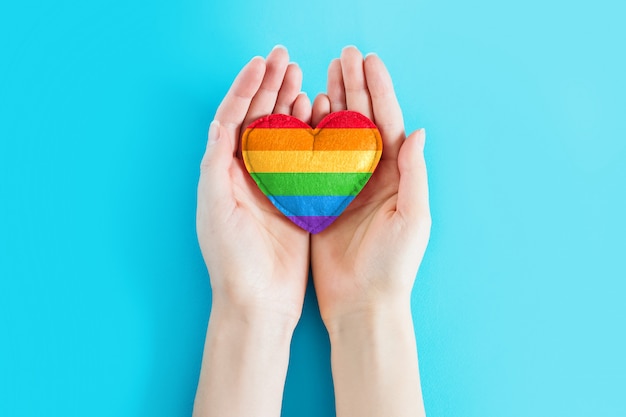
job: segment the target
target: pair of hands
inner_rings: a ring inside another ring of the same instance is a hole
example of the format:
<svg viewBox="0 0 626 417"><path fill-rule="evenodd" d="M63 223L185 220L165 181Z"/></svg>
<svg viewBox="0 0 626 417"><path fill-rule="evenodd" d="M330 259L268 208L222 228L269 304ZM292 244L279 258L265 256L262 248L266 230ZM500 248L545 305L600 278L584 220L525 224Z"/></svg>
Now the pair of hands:
<svg viewBox="0 0 626 417"><path fill-rule="evenodd" d="M213 293L213 308L235 311L243 317L269 316L295 327L301 313L310 263L321 315L328 328L350 315L392 308L410 303L410 293L429 238L430 224L426 170L423 154L425 135L423 128L406 137L401 112L388 71L377 55L368 55L365 59L355 47L348 47L329 65L327 93L318 95L312 105L305 94L301 93L302 73L296 63L290 63L287 49L276 47L266 58L254 57L240 72L218 109L210 128L206 152L202 161L198 192L197 229L201 249L210 274ZM279 212L261 192L246 170L239 151L240 135L253 120L271 113L288 114L314 126L329 113L346 109L356 111L372 119L379 129L383 140L383 151L380 163L367 185L340 217L322 233L312 235L296 226Z"/></svg>

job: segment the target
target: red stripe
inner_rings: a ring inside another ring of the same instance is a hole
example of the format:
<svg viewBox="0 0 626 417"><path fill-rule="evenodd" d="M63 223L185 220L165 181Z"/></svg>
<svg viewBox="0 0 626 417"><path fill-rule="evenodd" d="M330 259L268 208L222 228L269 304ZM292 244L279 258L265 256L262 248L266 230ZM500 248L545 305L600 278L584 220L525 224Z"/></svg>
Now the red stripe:
<svg viewBox="0 0 626 417"><path fill-rule="evenodd" d="M271 128L296 128L311 129L311 127L307 124L294 117L282 114L272 114L258 119L250 124L246 129Z"/></svg>
<svg viewBox="0 0 626 417"><path fill-rule="evenodd" d="M357 112L345 110L329 114L318 124L317 129L328 128L376 128L375 124L367 117ZM273 128L296 128L311 129L311 127L298 119L291 116L280 114L272 114L258 119L249 125L246 129Z"/></svg>
<svg viewBox="0 0 626 417"><path fill-rule="evenodd" d="M367 117L357 112L347 110L343 111L332 113L325 117L317 126L318 129L327 128L376 128L376 125Z"/></svg>

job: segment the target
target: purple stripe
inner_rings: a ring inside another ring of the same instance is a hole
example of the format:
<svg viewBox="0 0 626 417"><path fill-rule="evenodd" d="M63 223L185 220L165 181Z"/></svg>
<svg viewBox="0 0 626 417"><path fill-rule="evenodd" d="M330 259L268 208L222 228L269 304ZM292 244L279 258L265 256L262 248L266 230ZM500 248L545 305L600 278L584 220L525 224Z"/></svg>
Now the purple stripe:
<svg viewBox="0 0 626 417"><path fill-rule="evenodd" d="M297 225L313 234L319 233L331 224L338 216L287 216L291 221Z"/></svg>

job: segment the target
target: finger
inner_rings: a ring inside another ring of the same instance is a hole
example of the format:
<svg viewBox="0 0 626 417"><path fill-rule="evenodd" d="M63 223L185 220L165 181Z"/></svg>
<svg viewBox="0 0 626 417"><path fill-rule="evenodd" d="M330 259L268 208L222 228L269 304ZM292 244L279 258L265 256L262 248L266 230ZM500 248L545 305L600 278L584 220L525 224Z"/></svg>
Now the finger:
<svg viewBox="0 0 626 417"><path fill-rule="evenodd" d="M235 142L239 136L239 129L248 111L251 102L254 96L257 92L263 79L266 67L264 59L260 57L254 57L243 68L235 79L228 92L218 108L216 112L215 118L228 133L234 149Z"/></svg>
<svg viewBox="0 0 626 417"><path fill-rule="evenodd" d="M205 201L215 205L221 202L225 203L232 200L232 193L229 169L233 160L233 150L224 128L218 121L213 121L209 129L207 146L201 164L201 170L199 192Z"/></svg>
<svg viewBox="0 0 626 417"><path fill-rule="evenodd" d="M331 105L329 97L325 94L321 93L315 98L312 109L312 125L313 127L317 126L324 117L330 113L331 109Z"/></svg>
<svg viewBox="0 0 626 417"><path fill-rule="evenodd" d="M340 59L335 59L330 62L328 72L327 91L330 104L331 112L341 111L346 109L346 100Z"/></svg>
<svg viewBox="0 0 626 417"><path fill-rule="evenodd" d="M292 116L310 125L311 117L311 104L309 99L306 93L300 93L295 100L293 105Z"/></svg>
<svg viewBox="0 0 626 417"><path fill-rule="evenodd" d="M350 46L343 49L341 56L341 66L346 98L347 109L359 112L370 118L373 118L372 106L370 101L370 97L365 78L363 57L360 51L356 47Z"/></svg>
<svg viewBox="0 0 626 417"><path fill-rule="evenodd" d="M289 57L287 50L281 46L276 46L270 53L266 59L266 71L262 83L252 101L246 116L241 127L244 129L253 121L265 115L271 114L276 104L277 97L281 86L283 82L288 65Z"/></svg>
<svg viewBox="0 0 626 417"><path fill-rule="evenodd" d="M421 129L412 133L403 143L398 156L398 167L400 175L397 203L397 212L408 222L417 222L429 224L430 220L430 215L427 174L424 156L425 129Z"/></svg>
<svg viewBox="0 0 626 417"><path fill-rule="evenodd" d="M302 86L302 72L298 65L294 63L288 64L288 66L276 100L276 104L273 110L273 113L287 114L287 115L291 114L294 102L300 91Z"/></svg>
<svg viewBox="0 0 626 417"><path fill-rule="evenodd" d="M364 63L365 73L368 88L372 102L374 121L381 133L383 141L383 159L396 159L400 148L405 138L405 133L402 112L395 94L391 78L382 60L376 54L369 54L366 58Z"/></svg>

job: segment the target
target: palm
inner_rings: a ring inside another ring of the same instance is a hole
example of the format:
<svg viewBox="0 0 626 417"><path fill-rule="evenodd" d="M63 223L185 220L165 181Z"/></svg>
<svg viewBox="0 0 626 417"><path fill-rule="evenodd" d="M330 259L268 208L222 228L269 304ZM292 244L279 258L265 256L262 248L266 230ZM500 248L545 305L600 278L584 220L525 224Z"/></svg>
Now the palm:
<svg viewBox="0 0 626 417"><path fill-rule="evenodd" d="M397 164L393 161L381 161L372 177L364 189L343 214L324 232L313 237L312 246L316 285L320 307L323 315L338 302L344 303L352 298L362 300L370 286L379 284L369 281L371 277L384 276L389 265L380 263L379 258L390 259L381 253L393 244L389 240L395 236L394 227L398 185Z"/></svg>
<svg viewBox="0 0 626 417"><path fill-rule="evenodd" d="M298 300L289 300L287 296L298 294L302 283L293 279L294 274L300 276L308 267L308 234L296 226L280 213L262 193L251 178L241 160L235 158L230 170L233 189L233 200L235 207L234 215L237 241L246 256L247 273L243 275L254 281L249 283L256 290L263 293L264 298L274 301L293 302ZM275 279L268 280L264 278L269 276Z"/></svg>

